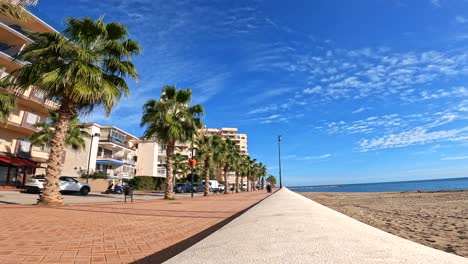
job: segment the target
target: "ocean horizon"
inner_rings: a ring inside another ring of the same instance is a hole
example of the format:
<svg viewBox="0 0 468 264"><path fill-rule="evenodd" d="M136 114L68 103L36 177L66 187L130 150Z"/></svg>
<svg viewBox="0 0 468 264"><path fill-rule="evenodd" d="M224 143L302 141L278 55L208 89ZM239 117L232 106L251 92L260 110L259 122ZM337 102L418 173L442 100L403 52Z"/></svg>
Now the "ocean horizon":
<svg viewBox="0 0 468 264"><path fill-rule="evenodd" d="M301 186L288 186L289 189L296 192L391 192L414 191L439 191L462 190L468 190L468 177L462 177L460 178L434 179L405 181L387 182L362 183L344 184L313 185Z"/></svg>

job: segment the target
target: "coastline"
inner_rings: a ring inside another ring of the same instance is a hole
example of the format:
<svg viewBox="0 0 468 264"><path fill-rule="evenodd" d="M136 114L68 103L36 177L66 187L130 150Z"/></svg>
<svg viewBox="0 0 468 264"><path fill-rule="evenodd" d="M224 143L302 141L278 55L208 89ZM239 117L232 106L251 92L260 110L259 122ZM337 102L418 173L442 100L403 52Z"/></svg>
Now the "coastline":
<svg viewBox="0 0 468 264"><path fill-rule="evenodd" d="M402 192L375 192L371 193L355 192L351 193L313 192L300 192L298 193L321 204L370 225L390 233L421 244L468 258L468 190L460 191L424 191Z"/></svg>

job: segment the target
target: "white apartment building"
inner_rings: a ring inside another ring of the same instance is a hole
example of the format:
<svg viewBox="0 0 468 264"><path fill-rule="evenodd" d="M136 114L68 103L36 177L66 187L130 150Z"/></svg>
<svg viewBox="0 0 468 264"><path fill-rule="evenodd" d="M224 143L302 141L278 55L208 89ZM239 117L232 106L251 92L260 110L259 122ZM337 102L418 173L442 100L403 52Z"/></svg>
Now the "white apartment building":
<svg viewBox="0 0 468 264"><path fill-rule="evenodd" d="M138 139L139 138L115 126L104 126L94 123L88 123L88 132L93 136L86 139L86 145L85 149L80 151L67 149L65 156L62 174L69 176L79 176L87 172L89 162L89 172L101 171L112 177L125 178L134 178L136 171L136 150Z"/></svg>

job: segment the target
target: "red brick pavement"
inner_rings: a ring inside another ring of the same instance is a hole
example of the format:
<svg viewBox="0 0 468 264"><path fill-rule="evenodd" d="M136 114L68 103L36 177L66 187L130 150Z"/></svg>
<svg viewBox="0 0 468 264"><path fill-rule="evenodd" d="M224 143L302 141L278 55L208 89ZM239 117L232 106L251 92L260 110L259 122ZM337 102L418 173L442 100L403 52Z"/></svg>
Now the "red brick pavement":
<svg viewBox="0 0 468 264"><path fill-rule="evenodd" d="M133 262L156 263L166 259L201 239L244 210L269 195L264 190L255 192L180 199L172 201L158 200L133 202L125 204L121 202L72 205L56 208L45 208L33 206L0 205L0 263L129 263Z"/></svg>

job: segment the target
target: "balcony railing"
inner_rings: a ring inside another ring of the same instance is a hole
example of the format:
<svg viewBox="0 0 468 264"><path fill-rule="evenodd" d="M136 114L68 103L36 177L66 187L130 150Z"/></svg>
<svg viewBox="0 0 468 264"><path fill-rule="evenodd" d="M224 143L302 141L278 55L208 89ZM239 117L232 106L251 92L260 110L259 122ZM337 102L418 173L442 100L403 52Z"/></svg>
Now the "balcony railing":
<svg viewBox="0 0 468 264"><path fill-rule="evenodd" d="M15 156L23 158L31 158L31 149L32 145L30 140L22 139L17 139L16 141Z"/></svg>
<svg viewBox="0 0 468 264"><path fill-rule="evenodd" d="M112 154L100 154L96 157L99 159L111 159L120 161L131 164L134 164L134 160L130 159L127 159L121 156L116 155Z"/></svg>

